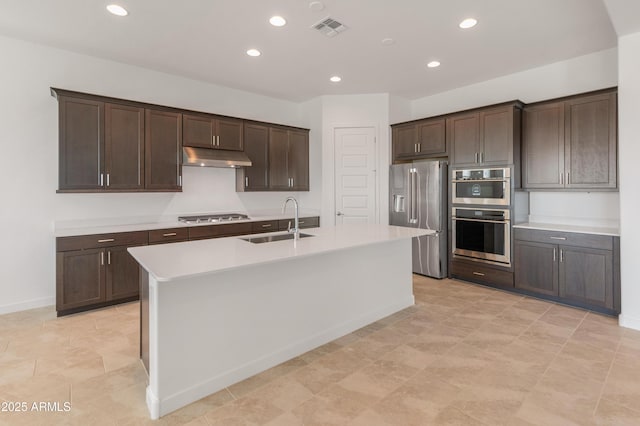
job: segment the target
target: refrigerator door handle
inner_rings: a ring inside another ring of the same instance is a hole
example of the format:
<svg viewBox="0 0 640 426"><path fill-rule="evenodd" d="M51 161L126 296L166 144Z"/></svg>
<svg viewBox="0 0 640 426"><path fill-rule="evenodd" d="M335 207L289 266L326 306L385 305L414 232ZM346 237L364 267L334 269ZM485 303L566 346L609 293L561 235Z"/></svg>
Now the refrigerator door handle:
<svg viewBox="0 0 640 426"><path fill-rule="evenodd" d="M409 223L413 224L417 223L417 195L417 169L413 168L409 170L409 196L410 200L409 219Z"/></svg>

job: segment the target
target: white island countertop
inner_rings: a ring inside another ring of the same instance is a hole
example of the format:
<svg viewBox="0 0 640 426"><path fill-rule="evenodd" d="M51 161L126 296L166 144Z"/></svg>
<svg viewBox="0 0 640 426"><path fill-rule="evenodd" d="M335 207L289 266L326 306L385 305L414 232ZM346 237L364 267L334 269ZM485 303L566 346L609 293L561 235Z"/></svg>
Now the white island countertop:
<svg viewBox="0 0 640 426"><path fill-rule="evenodd" d="M168 244L134 247L127 249L138 263L158 281L168 281L197 276L259 264L281 261L289 258L311 256L344 249L425 235L434 234L430 230L384 225L353 224L340 226L303 229L300 233L314 235L297 241L285 240L257 244L243 240L252 236L238 236ZM283 232L253 235L260 236L282 234Z"/></svg>

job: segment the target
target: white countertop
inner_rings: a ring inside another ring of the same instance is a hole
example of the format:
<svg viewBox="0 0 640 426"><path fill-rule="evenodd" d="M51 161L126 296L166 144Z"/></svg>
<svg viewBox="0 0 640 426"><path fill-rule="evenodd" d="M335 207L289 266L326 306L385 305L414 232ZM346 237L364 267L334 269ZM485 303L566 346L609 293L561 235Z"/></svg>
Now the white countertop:
<svg viewBox="0 0 640 426"><path fill-rule="evenodd" d="M257 244L242 240L250 236L238 236L168 244L133 247L128 249L132 256L158 281L167 281L196 276L258 264L281 261L294 257L312 256L322 253L425 235L434 234L431 230L382 225L355 225L332 227L302 229L302 233L314 235L297 241L287 240ZM284 233L258 234L260 236Z"/></svg>
<svg viewBox="0 0 640 426"><path fill-rule="evenodd" d="M620 235L619 228L590 226L583 226L547 223L529 222L514 224L512 228L530 229L554 231L567 232L583 233L599 235L618 236Z"/></svg>
<svg viewBox="0 0 640 426"><path fill-rule="evenodd" d="M250 219L213 223L184 223L177 220L178 215L169 217L151 218L117 218L106 220L102 224L100 221L92 222L88 224L81 221L72 221L54 225L54 237L62 237L125 232L146 231L158 229L163 229L200 226L220 225L232 223L237 223L289 219L293 218L293 212L288 212L284 214L263 213L259 214L248 214ZM300 211L300 217L306 217L319 216L319 214L309 211ZM188 216L208 213L192 213L190 214L182 214L179 216Z"/></svg>

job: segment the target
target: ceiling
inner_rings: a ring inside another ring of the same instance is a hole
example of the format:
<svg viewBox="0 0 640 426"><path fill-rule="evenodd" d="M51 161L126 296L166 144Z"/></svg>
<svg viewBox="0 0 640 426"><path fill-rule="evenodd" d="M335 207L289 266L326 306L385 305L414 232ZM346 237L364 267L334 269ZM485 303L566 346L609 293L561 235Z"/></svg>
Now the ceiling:
<svg viewBox="0 0 640 426"><path fill-rule="evenodd" d="M319 11L309 8L311 0L111 0L0 0L0 34L36 42L199 80L293 101L301 101L327 94L386 93L413 99L616 46L617 38L602 0L322 0L325 9ZM336 19L349 28L332 39L309 27L327 16ZM104 7L111 2L124 6L130 13L125 17L117 17L108 13ZM477 18L478 26L467 30L459 29L458 22L467 17ZM278 29L270 25L268 19L277 14L287 18L287 25ZM245 55L248 48L258 48L263 54L255 59ZM442 66L431 69L425 67L430 60L439 60ZM343 82L331 83L328 78L340 74ZM380 43L386 37L396 41L391 46Z"/></svg>

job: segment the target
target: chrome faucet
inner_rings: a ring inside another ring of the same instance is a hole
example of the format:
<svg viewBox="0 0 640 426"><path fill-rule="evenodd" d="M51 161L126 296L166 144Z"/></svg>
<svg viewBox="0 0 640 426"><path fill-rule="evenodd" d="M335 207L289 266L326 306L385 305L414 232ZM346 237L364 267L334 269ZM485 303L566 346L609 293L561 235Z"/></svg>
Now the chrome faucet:
<svg viewBox="0 0 640 426"><path fill-rule="evenodd" d="M294 233L294 240L299 240L299 214L298 203L295 198L290 196L285 201L282 209L282 213L284 214L288 202L291 201L294 203L295 216L294 220L294 228L291 228L291 225L289 221L288 233Z"/></svg>

